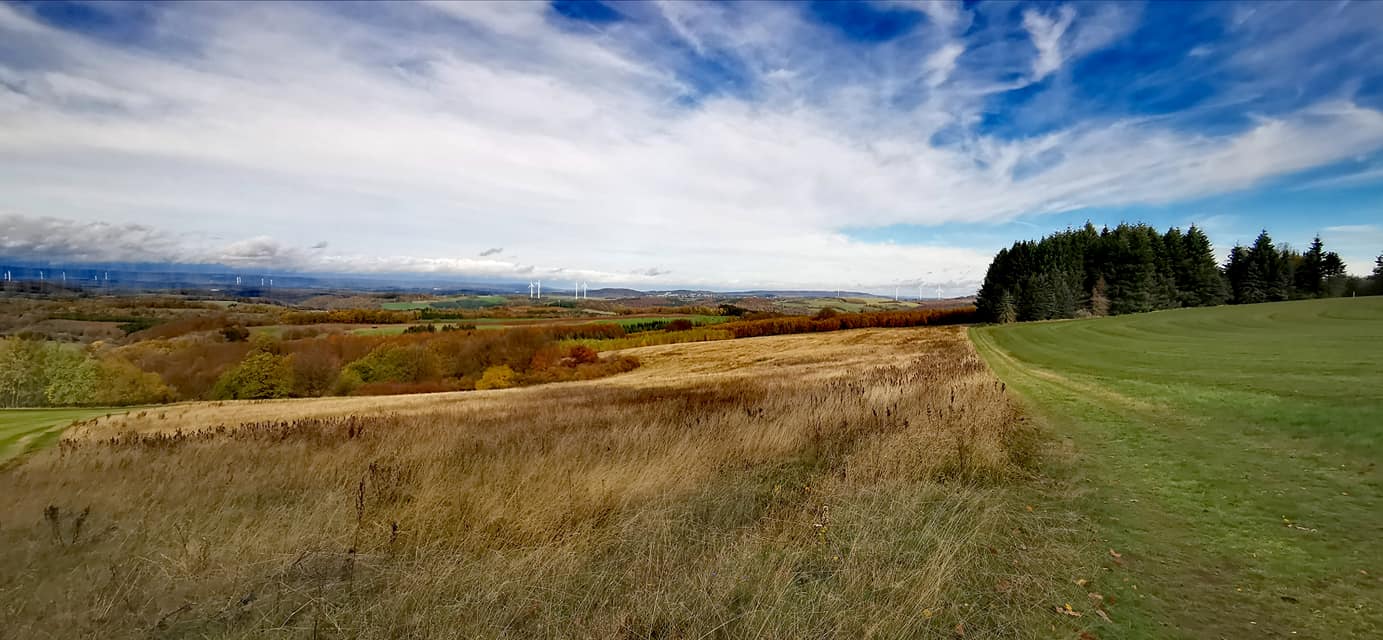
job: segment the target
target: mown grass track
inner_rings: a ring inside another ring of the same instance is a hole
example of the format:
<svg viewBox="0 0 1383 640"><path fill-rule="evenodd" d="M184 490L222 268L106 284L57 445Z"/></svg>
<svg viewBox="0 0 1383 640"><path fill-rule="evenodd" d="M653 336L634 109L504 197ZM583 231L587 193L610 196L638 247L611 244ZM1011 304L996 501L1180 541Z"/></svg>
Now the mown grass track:
<svg viewBox="0 0 1383 640"><path fill-rule="evenodd" d="M1326 300L1184 310L1100 319L973 328L970 336L997 374L1021 393L1073 450L1070 469L1078 507L1096 520L1098 533L1122 558L1106 557L1106 571L1089 588L1117 599L1126 637L1270 637L1363 638L1383 635L1383 490L1377 466L1383 459L1383 298Z"/></svg>

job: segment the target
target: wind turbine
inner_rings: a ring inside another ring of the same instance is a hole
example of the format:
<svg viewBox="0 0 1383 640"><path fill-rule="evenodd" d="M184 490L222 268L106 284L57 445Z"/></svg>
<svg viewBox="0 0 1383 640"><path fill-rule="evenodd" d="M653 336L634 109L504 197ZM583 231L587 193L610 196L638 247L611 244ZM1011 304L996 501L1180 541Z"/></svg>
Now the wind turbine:
<svg viewBox="0 0 1383 640"><path fill-rule="evenodd" d="M528 283L529 293L529 298L530 300L534 298L534 294L535 284L532 280Z"/></svg>
<svg viewBox="0 0 1383 640"><path fill-rule="evenodd" d="M536 295L537 299L541 300L541 282L540 280L536 282Z"/></svg>

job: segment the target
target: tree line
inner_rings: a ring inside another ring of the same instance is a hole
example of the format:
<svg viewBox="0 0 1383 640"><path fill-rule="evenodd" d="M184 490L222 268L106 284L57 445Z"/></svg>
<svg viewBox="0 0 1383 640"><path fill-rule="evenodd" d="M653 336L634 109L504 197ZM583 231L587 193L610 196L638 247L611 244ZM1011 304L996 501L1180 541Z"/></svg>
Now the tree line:
<svg viewBox="0 0 1383 640"><path fill-rule="evenodd" d="M1173 308L1251 303L1349 295L1383 294L1383 255L1379 257L1372 276L1367 279L1349 276L1339 255L1326 249L1318 236L1304 253L1274 242L1265 229L1249 247L1234 246L1223 265L1217 262L1209 237L1194 224L1184 232L1175 226L1162 233L1147 224L1126 224L1098 230L1088 222L1084 227L1057 232L1036 241L1021 241L999 251L989 267L976 301L979 318L992 323L1126 314Z"/></svg>

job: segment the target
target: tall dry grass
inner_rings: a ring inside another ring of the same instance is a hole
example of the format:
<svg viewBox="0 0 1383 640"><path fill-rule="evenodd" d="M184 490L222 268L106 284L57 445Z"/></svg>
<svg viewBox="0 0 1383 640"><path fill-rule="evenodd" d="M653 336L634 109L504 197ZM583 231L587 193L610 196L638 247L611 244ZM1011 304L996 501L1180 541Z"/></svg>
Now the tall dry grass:
<svg viewBox="0 0 1383 640"><path fill-rule="evenodd" d="M645 380L637 385L574 383L489 394L487 401L401 414L333 415L187 431L103 432L97 428L0 474L0 636L19 638L138 637L723 638L1043 636L1031 618L1045 606L1045 587L1011 552L1012 545L1040 545L1040 533L1016 524L1012 493L1030 478L1031 435L995 379L955 329L913 329L904 353L881 354L882 365L831 366L836 353L822 348L810 376L710 375ZM738 350L789 344L778 339L739 341ZM813 340L859 340L845 332Z"/></svg>

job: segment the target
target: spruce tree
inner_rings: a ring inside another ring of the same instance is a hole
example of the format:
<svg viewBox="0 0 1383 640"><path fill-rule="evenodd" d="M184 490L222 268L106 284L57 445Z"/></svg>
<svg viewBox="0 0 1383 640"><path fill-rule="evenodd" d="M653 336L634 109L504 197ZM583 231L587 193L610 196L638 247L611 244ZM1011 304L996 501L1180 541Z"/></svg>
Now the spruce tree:
<svg viewBox="0 0 1383 640"><path fill-rule="evenodd" d="M1286 265L1285 256L1277 249L1267 231L1263 230L1248 251L1249 267L1249 302L1279 301L1287 299L1288 295L1289 272Z"/></svg>
<svg viewBox="0 0 1383 640"><path fill-rule="evenodd" d="M1294 286L1298 295L1305 297L1318 297L1324 293L1324 258L1325 254L1321 238L1317 235L1313 240L1308 250L1301 255L1301 259L1294 272Z"/></svg>
<svg viewBox="0 0 1383 640"><path fill-rule="evenodd" d="M1248 303L1251 296L1249 292L1249 278L1250 262L1247 249L1241 245L1236 245L1230 252L1224 269L1225 277L1228 283L1230 301L1235 304L1243 304Z"/></svg>
<svg viewBox="0 0 1383 640"><path fill-rule="evenodd" d="M1183 253L1185 264L1185 282L1184 286L1187 294L1185 298L1190 301L1188 306L1206 306L1222 304L1227 296L1224 278L1216 262L1212 246L1209 239L1201 229L1192 224L1182 238L1184 245Z"/></svg>
<svg viewBox="0 0 1383 640"><path fill-rule="evenodd" d="M1158 279L1155 255L1148 234L1139 228L1122 224L1111 235L1113 245L1109 255L1112 260L1111 271L1112 276L1109 280L1111 309L1112 314L1139 313L1153 310Z"/></svg>
<svg viewBox="0 0 1383 640"><path fill-rule="evenodd" d="M1372 284L1372 290L1374 294L1383 295L1383 254L1380 254L1376 259L1374 268L1370 277Z"/></svg>

